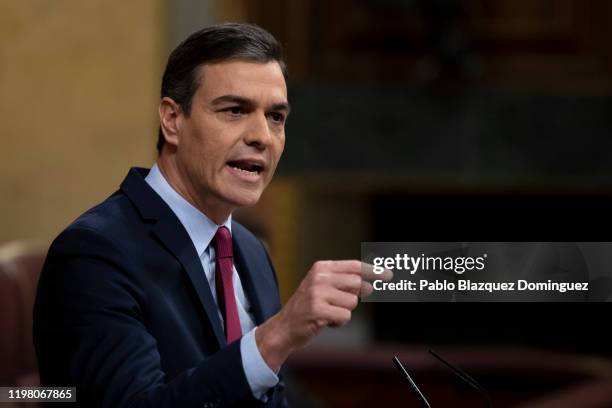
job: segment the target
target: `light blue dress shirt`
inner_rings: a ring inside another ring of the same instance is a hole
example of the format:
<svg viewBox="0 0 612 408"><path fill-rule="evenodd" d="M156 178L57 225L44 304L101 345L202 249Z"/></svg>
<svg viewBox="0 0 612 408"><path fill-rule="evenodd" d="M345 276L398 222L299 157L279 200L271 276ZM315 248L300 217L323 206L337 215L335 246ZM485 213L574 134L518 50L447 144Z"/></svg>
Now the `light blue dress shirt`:
<svg viewBox="0 0 612 408"><path fill-rule="evenodd" d="M211 242L219 226L198 209L193 206L172 188L155 163L145 180L172 210L185 228L200 258L204 272L216 303L215 266L215 252ZM266 399L265 392L278 383L278 377L268 366L263 359L257 347L255 339L255 332L256 328L252 314L250 304L246 296L238 274L234 265L232 278L236 296L239 318L243 335L240 345L243 369L253 395L256 399ZM227 227L231 231L231 215L222 225ZM223 326L223 318L220 310L218 310L220 320Z"/></svg>

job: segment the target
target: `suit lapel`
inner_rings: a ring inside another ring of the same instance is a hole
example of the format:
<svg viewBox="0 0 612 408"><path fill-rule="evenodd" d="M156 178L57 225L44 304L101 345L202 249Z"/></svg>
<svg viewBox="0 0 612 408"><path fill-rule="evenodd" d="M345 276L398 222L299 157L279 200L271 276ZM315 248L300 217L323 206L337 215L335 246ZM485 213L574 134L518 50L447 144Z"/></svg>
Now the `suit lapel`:
<svg viewBox="0 0 612 408"><path fill-rule="evenodd" d="M252 245L247 245L241 237L237 230L233 235L234 257L235 266L239 274L244 289L252 307L252 312L258 325L269 318L277 311L269 300L273 292L269 286L261 270L267 266L255 261L261 258L261 256Z"/></svg>
<svg viewBox="0 0 612 408"><path fill-rule="evenodd" d="M165 247L170 252L177 258L187 273L211 325L219 347L225 346L226 342L223 329L219 318L216 305L202 267L200 259L187 232L178 219L166 204L149 186L144 179L149 170L132 168L122 184L121 188L134 204L140 213L144 221L154 223L152 231Z"/></svg>
<svg viewBox="0 0 612 408"><path fill-rule="evenodd" d="M160 219L153 229L153 231L158 238L165 246L180 262L187 273L211 324L217 340L219 347L224 346L226 342L223 329L218 315L217 306L212 295L209 285L205 278L205 274L200 260L187 233L184 229L180 222L172 217L168 216Z"/></svg>
<svg viewBox="0 0 612 408"><path fill-rule="evenodd" d="M256 325L259 325L264 319L262 308L260 304L258 290L254 284L254 280L252 277L252 272L248 265L245 261L240 248L234 239L234 259L236 270L237 270L246 295L251 305L253 316L254 316Z"/></svg>

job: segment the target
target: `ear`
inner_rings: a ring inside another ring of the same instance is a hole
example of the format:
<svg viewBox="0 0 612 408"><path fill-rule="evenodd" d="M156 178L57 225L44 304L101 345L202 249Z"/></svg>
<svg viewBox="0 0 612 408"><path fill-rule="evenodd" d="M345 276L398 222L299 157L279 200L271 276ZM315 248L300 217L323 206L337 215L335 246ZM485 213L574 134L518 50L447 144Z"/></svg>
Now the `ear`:
<svg viewBox="0 0 612 408"><path fill-rule="evenodd" d="M168 97L163 97L160 102L159 111L160 125L165 138L166 143L174 146L178 146L180 129L180 121L182 113L181 107L172 99Z"/></svg>

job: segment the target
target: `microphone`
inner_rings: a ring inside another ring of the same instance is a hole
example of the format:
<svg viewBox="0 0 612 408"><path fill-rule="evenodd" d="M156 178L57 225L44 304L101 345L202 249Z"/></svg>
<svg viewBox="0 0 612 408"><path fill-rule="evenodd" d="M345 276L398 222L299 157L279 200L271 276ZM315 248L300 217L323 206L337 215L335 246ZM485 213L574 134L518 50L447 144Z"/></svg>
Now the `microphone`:
<svg viewBox="0 0 612 408"><path fill-rule="evenodd" d="M485 389L473 378L459 368L454 366L437 354L433 350L429 349L429 353L450 369L460 378L465 382L478 391L484 399L487 407L491 408L492 404L489 396Z"/></svg>
<svg viewBox="0 0 612 408"><path fill-rule="evenodd" d="M398 357L396 355L391 359L397 369L401 372L408 381L410 385L412 391L420 402L423 407L427 408L431 408L431 406L426 398L420 390L407 371L402 364Z"/></svg>
<svg viewBox="0 0 612 408"><path fill-rule="evenodd" d="M460 369L454 366L432 350L428 349L429 353L451 370L462 380L473 388L476 389L483 398L488 408L492 407L491 399L486 391L476 380ZM411 390L424 408L432 408L429 402L425 397L402 364L398 357L394 355L392 361L398 370L407 380L411 388Z"/></svg>

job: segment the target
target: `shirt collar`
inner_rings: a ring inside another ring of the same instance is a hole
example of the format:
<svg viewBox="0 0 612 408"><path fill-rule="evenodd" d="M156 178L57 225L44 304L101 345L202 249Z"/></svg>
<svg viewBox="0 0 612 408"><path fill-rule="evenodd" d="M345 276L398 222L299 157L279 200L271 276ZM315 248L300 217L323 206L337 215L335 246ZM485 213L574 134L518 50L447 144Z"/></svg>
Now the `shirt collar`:
<svg viewBox="0 0 612 408"><path fill-rule="evenodd" d="M222 225L218 225L198 209L192 205L175 190L167 181L155 163L145 179L149 185L163 200L168 205L178 218L186 230L199 256L201 256L208 247L216 232L220 226L226 226L231 231L231 214Z"/></svg>

